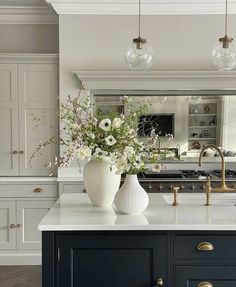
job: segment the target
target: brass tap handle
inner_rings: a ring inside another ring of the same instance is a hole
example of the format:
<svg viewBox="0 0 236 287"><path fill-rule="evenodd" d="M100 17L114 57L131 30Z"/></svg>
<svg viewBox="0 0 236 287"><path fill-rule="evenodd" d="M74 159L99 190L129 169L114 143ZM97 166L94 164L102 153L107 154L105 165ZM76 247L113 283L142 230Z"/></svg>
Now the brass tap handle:
<svg viewBox="0 0 236 287"><path fill-rule="evenodd" d="M156 281L156 286L164 286L164 280L162 278L158 278Z"/></svg>
<svg viewBox="0 0 236 287"><path fill-rule="evenodd" d="M10 227L12 229L16 227L16 225L15 224L11 224Z"/></svg>
<svg viewBox="0 0 236 287"><path fill-rule="evenodd" d="M213 251L214 249L214 245L212 243L208 242L202 242L198 244L196 249L199 251Z"/></svg>
<svg viewBox="0 0 236 287"><path fill-rule="evenodd" d="M173 202L172 206L178 206L179 205L177 200L177 196L180 189L179 187L173 187L174 198L174 202Z"/></svg>
<svg viewBox="0 0 236 287"><path fill-rule="evenodd" d="M207 177L206 190L206 202L205 206L210 206L210 198L211 188L211 184L210 177Z"/></svg>
<svg viewBox="0 0 236 287"><path fill-rule="evenodd" d="M209 282L202 282L198 284L197 287L215 287Z"/></svg>
<svg viewBox="0 0 236 287"><path fill-rule="evenodd" d="M43 193L43 189L39 187L40 188L35 188L33 191L33 192L38 193Z"/></svg>

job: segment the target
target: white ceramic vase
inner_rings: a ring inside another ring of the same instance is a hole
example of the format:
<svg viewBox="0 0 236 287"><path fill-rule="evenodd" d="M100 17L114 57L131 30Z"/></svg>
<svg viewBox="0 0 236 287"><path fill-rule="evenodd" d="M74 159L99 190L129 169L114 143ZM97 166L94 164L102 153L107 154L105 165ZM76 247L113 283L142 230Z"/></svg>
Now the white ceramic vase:
<svg viewBox="0 0 236 287"><path fill-rule="evenodd" d="M124 183L117 193L116 192L114 203L118 210L123 213L128 214L138 214L144 211L147 207L149 202L149 198L146 192L139 183L137 175L126 175L125 181Z"/></svg>
<svg viewBox="0 0 236 287"><path fill-rule="evenodd" d="M119 188L120 184L121 176L116 174L116 169L113 165L111 170L111 162L103 160L92 159L85 165L83 174L85 187L87 193L90 199L94 206L109 206L113 203L115 195Z"/></svg>

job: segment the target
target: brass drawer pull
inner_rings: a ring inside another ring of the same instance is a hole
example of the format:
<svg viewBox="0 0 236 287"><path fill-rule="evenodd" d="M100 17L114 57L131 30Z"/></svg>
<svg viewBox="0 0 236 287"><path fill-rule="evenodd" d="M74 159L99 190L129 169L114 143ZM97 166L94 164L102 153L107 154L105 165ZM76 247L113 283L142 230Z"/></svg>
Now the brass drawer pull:
<svg viewBox="0 0 236 287"><path fill-rule="evenodd" d="M208 242L202 242L197 245L197 250L200 251L213 251L214 249L214 245L212 243Z"/></svg>
<svg viewBox="0 0 236 287"><path fill-rule="evenodd" d="M209 282L202 282L198 284L197 287L215 287Z"/></svg>
<svg viewBox="0 0 236 287"><path fill-rule="evenodd" d="M164 282L162 278L158 278L156 281L156 285L159 286L164 286Z"/></svg>
<svg viewBox="0 0 236 287"><path fill-rule="evenodd" d="M43 193L43 189L41 188L35 188L33 191L33 192L38 193Z"/></svg>
<svg viewBox="0 0 236 287"><path fill-rule="evenodd" d="M11 224L10 227L12 229L16 227L16 225L15 224Z"/></svg>

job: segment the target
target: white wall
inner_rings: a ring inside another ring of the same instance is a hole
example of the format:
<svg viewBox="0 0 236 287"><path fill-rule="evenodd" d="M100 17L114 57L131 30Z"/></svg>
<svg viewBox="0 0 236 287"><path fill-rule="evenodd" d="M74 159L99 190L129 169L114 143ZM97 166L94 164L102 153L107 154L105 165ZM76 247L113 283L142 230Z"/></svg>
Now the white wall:
<svg viewBox="0 0 236 287"><path fill-rule="evenodd" d="M1 24L0 27L0 53L58 53L59 49L59 43L58 36L59 34L58 29L58 25L33 25L23 24L17 25L11 24L5 25Z"/></svg>
<svg viewBox="0 0 236 287"><path fill-rule="evenodd" d="M108 16L60 15L59 19L60 25L60 49L61 71L61 97L65 96L70 91L78 88L78 81L72 74L72 70L127 70L123 55L125 50L131 39L137 36L137 16ZM155 59L152 70L210 70L214 69L211 62L210 52L213 45L224 33L223 29L224 19L223 15L200 16L146 16L142 17L142 34L154 48L155 52ZM236 37L236 15L231 15L229 19L229 35Z"/></svg>

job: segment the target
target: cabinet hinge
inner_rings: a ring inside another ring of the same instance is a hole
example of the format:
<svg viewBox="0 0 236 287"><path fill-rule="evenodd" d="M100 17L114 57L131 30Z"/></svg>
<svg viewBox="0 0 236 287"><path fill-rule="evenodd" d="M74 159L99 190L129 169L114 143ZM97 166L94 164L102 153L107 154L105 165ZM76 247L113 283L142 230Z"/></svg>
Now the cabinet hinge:
<svg viewBox="0 0 236 287"><path fill-rule="evenodd" d="M58 248L57 251L57 260L60 261L60 248Z"/></svg>

